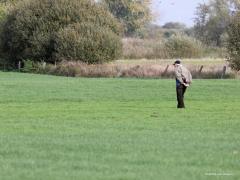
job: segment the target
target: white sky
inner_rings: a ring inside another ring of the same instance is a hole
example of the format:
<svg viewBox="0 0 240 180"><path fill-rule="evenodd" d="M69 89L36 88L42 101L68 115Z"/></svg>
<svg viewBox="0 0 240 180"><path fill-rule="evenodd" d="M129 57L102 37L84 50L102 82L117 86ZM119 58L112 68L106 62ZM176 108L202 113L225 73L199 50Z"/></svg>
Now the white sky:
<svg viewBox="0 0 240 180"><path fill-rule="evenodd" d="M209 1L207 0L152 0L152 7L153 13L157 16L155 22L156 23L162 25L167 22L181 22L187 25L188 26L192 26L193 24L194 14L198 3L203 3L203 2L207 3Z"/></svg>

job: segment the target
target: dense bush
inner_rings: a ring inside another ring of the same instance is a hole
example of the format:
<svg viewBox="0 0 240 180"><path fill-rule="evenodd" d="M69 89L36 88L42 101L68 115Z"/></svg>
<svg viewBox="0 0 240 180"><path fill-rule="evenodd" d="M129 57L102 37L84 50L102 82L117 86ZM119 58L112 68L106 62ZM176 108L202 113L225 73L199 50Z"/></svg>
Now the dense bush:
<svg viewBox="0 0 240 180"><path fill-rule="evenodd" d="M106 62L114 57L119 57L122 50L122 45L118 42L120 41L119 37L114 34L111 30L104 28L100 27L96 28L93 24L88 24L76 24L64 28L59 30L56 37L56 59L72 60L81 58L82 61L89 63L99 63Z"/></svg>
<svg viewBox="0 0 240 180"><path fill-rule="evenodd" d="M121 28L113 16L98 4L90 0L40 0L25 0L22 2L18 3L14 9L10 11L3 26L3 31L1 35L1 49L12 63L25 59L31 59L35 61L44 61L52 63L64 59L79 60L91 63L109 61L117 58L121 51L121 42L119 37Z"/></svg>
<svg viewBox="0 0 240 180"><path fill-rule="evenodd" d="M228 30L228 34L229 36L227 49L228 49L229 58L230 66L235 70L239 71L240 69L240 11L233 19Z"/></svg>
<svg viewBox="0 0 240 180"><path fill-rule="evenodd" d="M203 46L200 41L197 40L193 38L189 37L185 35L174 35L166 42L165 46L166 50L169 54L169 57L172 58L185 58L200 57L203 53Z"/></svg>

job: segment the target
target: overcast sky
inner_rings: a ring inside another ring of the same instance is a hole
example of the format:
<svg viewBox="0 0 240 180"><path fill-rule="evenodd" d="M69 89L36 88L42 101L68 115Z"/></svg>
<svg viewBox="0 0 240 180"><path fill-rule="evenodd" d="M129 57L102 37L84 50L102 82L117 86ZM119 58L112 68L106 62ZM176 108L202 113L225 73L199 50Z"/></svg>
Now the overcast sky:
<svg viewBox="0 0 240 180"><path fill-rule="evenodd" d="M195 11L198 4L199 3L208 2L208 0L152 0L153 4L152 5L152 9L154 14L157 15L156 22L157 24L161 24L162 25L167 22L180 22L184 23L188 26L192 26L193 24L193 20Z"/></svg>

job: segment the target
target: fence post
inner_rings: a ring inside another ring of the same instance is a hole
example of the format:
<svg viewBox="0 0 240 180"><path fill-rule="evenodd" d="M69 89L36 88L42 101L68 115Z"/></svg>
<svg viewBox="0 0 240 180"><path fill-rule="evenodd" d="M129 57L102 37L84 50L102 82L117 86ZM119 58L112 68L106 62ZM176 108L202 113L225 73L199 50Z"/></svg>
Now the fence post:
<svg viewBox="0 0 240 180"><path fill-rule="evenodd" d="M20 73L21 67L21 61L19 61L18 64L18 70Z"/></svg>
<svg viewBox="0 0 240 180"><path fill-rule="evenodd" d="M199 74L201 74L203 69L203 65L202 65L199 70Z"/></svg>
<svg viewBox="0 0 240 180"><path fill-rule="evenodd" d="M46 62L43 62L42 66L44 70L46 67Z"/></svg>
<svg viewBox="0 0 240 180"><path fill-rule="evenodd" d="M223 79L226 73L226 71L227 67L225 66L224 65L221 77L221 79Z"/></svg>
<svg viewBox="0 0 240 180"><path fill-rule="evenodd" d="M166 74L168 71L169 66L168 64L163 73L163 75L167 75Z"/></svg>

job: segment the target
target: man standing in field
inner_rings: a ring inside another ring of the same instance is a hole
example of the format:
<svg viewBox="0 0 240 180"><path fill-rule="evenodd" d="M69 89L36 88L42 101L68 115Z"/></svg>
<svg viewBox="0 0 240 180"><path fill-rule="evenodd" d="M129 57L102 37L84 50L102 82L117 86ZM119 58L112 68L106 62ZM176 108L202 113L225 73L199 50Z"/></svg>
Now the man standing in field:
<svg viewBox="0 0 240 180"><path fill-rule="evenodd" d="M180 60L178 60L173 63L175 64L173 64L175 69L174 69L176 80L176 85L177 99L178 103L177 108L185 108L184 99L184 95L188 86L189 87L190 83L191 85L192 80L192 76L190 72L187 68L182 65Z"/></svg>

